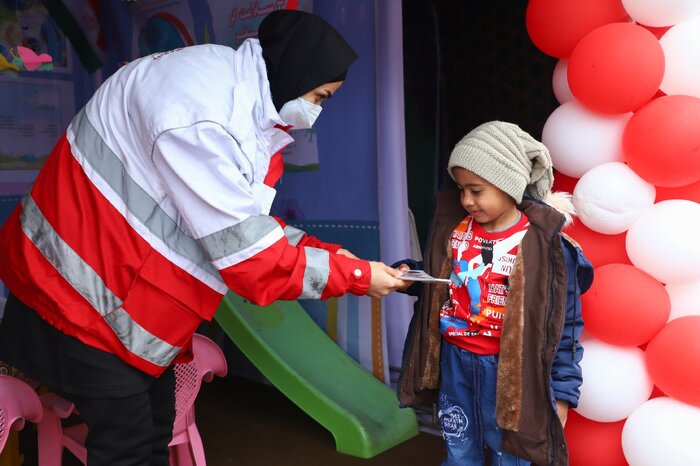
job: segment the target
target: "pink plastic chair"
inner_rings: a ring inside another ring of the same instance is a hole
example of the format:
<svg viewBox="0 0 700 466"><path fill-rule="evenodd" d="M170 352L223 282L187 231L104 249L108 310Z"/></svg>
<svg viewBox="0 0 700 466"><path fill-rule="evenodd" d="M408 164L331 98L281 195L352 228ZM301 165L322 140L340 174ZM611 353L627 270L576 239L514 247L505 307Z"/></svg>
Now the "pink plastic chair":
<svg viewBox="0 0 700 466"><path fill-rule="evenodd" d="M215 375L222 377L227 374L227 363L222 351L213 341L196 333L193 337L193 348L194 358L190 363L176 364L174 368L176 380L176 415L170 447L171 455L170 466L205 466L206 462L201 437L195 423L194 403L201 386L202 380L210 383ZM88 461L85 446L85 440L87 433L87 426L83 424L63 428L61 422L76 411L72 403L51 392L40 396L44 411L44 418L39 424L38 434L39 466L60 466L62 462L62 452L65 447L84 464Z"/></svg>
<svg viewBox="0 0 700 466"><path fill-rule="evenodd" d="M175 365L176 387L176 415L173 432L173 437L169 445L171 449L171 466L205 466L206 462L201 437L195 423L195 414L194 403L201 386L202 380L210 383L215 375L223 378L227 373L227 363L223 353L219 346L209 339L196 333L193 338L193 347L194 359L188 363Z"/></svg>
<svg viewBox="0 0 700 466"><path fill-rule="evenodd" d="M34 422L39 422L42 417L42 408L39 398L34 389L24 382L16 378L5 375L0 375L0 452L3 450L10 434L10 430L21 430L24 426L26 420Z"/></svg>

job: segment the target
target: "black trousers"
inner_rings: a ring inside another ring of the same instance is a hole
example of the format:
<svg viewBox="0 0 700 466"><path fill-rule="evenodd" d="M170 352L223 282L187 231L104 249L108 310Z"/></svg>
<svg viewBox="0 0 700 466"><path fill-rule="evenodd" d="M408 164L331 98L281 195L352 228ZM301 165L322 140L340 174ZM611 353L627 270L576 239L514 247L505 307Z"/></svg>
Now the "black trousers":
<svg viewBox="0 0 700 466"><path fill-rule="evenodd" d="M174 372L171 367L159 378L155 379L148 391L123 398L93 398L82 396L72 398L82 418L89 427L86 443L88 454L88 466L169 466L169 451L168 444L171 440L175 413L175 379Z"/></svg>
<svg viewBox="0 0 700 466"><path fill-rule="evenodd" d="M88 466L169 466L169 448L175 416L175 378L173 368L169 368L158 378L146 374L125 363L114 355L86 345L74 338L60 332L39 317L37 313L10 293L5 307L0 329L0 359L15 367L33 379L46 385L52 390L74 403L89 429L86 445L88 452Z"/></svg>

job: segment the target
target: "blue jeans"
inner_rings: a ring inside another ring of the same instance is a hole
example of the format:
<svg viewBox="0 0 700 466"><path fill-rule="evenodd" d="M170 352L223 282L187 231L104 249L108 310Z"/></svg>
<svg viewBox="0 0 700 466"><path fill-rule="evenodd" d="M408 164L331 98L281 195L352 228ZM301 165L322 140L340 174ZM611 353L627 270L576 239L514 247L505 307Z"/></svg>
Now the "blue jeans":
<svg viewBox="0 0 700 466"><path fill-rule="evenodd" d="M490 458L490 466L528 466L530 462L501 451L501 433L496 424L496 387L498 355L480 355L469 352L449 343L443 342L440 361L441 379L439 402L439 416L447 451L447 457L442 466L480 466L484 464L486 455Z"/></svg>

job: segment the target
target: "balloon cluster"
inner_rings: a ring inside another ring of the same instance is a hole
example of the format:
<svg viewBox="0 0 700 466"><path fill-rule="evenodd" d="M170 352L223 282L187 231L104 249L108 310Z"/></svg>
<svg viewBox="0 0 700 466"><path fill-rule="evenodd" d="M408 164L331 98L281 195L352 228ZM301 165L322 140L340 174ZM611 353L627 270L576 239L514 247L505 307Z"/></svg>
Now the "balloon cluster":
<svg viewBox="0 0 700 466"><path fill-rule="evenodd" d="M568 233L580 243L596 269L594 285L582 298L582 313L585 320L583 374L580 402L565 428L572 466L605 465L611 466L700 465L700 225L700 11L700 0L529 0L525 21L531 41L544 53L559 59L553 73L553 91L560 104L544 124L542 140L549 147L556 171L555 189L571 191L579 218Z"/></svg>

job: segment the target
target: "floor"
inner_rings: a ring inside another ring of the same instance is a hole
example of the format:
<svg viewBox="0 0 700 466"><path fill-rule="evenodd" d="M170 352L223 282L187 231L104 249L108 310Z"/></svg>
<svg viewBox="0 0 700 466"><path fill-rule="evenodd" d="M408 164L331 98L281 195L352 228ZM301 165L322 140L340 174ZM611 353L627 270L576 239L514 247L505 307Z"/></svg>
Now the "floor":
<svg viewBox="0 0 700 466"><path fill-rule="evenodd" d="M225 377L203 385L196 403L197 422L205 447L207 462L210 466L388 466L436 466L441 463L444 453L443 441L439 436L422 432L417 436L371 459L360 459L335 452L333 436L290 401L274 387L242 378ZM26 466L36 466L36 455L34 441L25 428L22 438ZM77 466L81 464L68 453L64 453L63 466Z"/></svg>
<svg viewBox="0 0 700 466"><path fill-rule="evenodd" d="M197 420L206 450L208 461L211 465L280 466L348 466L439 465L443 459L444 449L441 437L422 432L416 437L370 459L361 459L336 453L333 436L273 387L245 380L228 377L203 386L197 405Z"/></svg>

